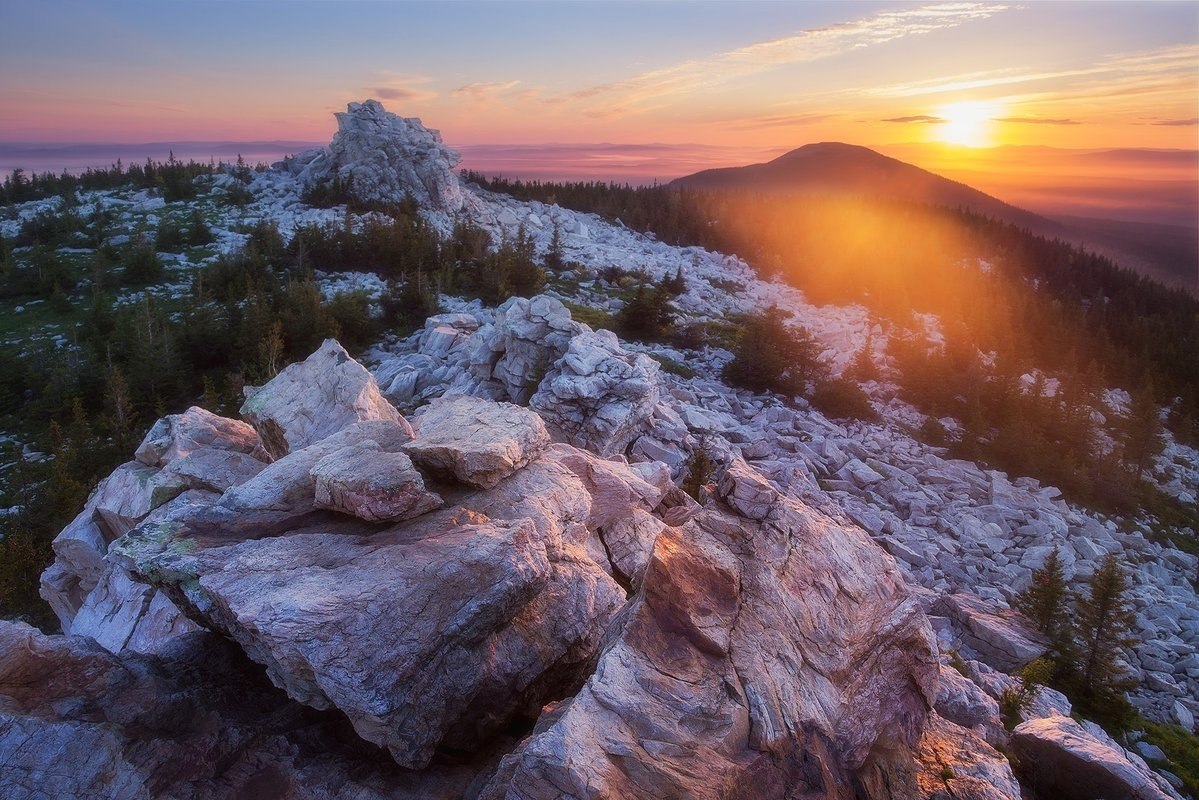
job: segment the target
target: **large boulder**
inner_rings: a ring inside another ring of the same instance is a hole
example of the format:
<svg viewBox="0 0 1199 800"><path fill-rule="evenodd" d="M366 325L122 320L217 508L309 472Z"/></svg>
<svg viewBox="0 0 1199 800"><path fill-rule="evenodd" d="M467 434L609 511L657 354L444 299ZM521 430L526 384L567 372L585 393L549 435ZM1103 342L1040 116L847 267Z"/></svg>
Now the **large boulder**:
<svg viewBox="0 0 1199 800"><path fill-rule="evenodd" d="M162 467L178 458L187 456L194 451L206 449L228 451L252 455L261 450L260 442L254 429L246 423L221 417L204 409L194 406L181 414L169 415L157 421L146 435L135 453L136 460L151 467Z"/></svg>
<svg viewBox="0 0 1199 800"><path fill-rule="evenodd" d="M401 528L366 533L317 527L275 537L186 552L188 540L144 526L125 538L120 552L138 574L163 576L197 615L238 642L292 698L316 708L337 708L346 713L361 738L388 748L399 765L414 768L426 766L439 746L473 750L515 717L530 713L574 683L577 671L598 648L607 623L624 599L623 592L592 560L550 548L529 520L498 524L479 515L439 512Z"/></svg>
<svg viewBox="0 0 1199 800"><path fill-rule="evenodd" d="M156 659L126 653L119 659L82 637L47 636L26 625L0 620L0 794L8 800L67 800L181 798L268 798L292 800L459 800L478 777L491 771L490 762L432 767L419 774L390 769L371 752L357 744L344 719L292 703L232 644L212 634L194 633L179 639L172 651Z"/></svg>
<svg viewBox="0 0 1199 800"><path fill-rule="evenodd" d="M372 375L350 356L338 342L329 338L306 360L287 367L268 383L251 392L240 410L241 414L257 431L266 450L276 459L321 440L353 423L372 420L385 420L408 428L407 422L381 394Z"/></svg>
<svg viewBox="0 0 1199 800"><path fill-rule="evenodd" d="M648 426L659 399L658 363L647 356L626 351L613 333L601 330L584 332L572 338L566 351L550 370L529 402L548 422L563 432L573 445L605 455L623 452Z"/></svg>
<svg viewBox="0 0 1199 800"><path fill-rule="evenodd" d="M1011 733L1010 746L1017 757L1022 779L1039 796L1060 798L1064 800L1091 800L1102 797L1108 800L1168 800L1179 797L1164 779L1154 773L1140 758L1126 751L1090 722L1085 726L1068 716L1052 716L1023 722Z"/></svg>
<svg viewBox="0 0 1199 800"><path fill-rule="evenodd" d="M372 99L359 103L349 103L346 112L337 113L338 130L327 148L302 154L297 158L303 165L299 179L308 186L327 188L337 181L356 197L364 201L392 205L413 199L425 207L447 212L459 212L469 200L452 168L461 161L458 153L444 145L438 131L426 128L418 118L403 118L386 111L378 101Z"/></svg>
<svg viewBox="0 0 1199 800"><path fill-rule="evenodd" d="M682 527L659 531L642 585L582 691L544 714L532 736L505 760L481 797L532 800L564 797L688 797L692 798L837 797L884 797L889 774L909 767L936 689L937 662L929 623L905 587L892 560L857 530L841 527L777 494L770 514L764 522L749 521L725 508L711 506Z"/></svg>
<svg viewBox="0 0 1199 800"><path fill-rule="evenodd" d="M527 409L507 403L498 403L467 396L447 396L438 399L421 409L416 419L419 435L403 447L418 466L447 478L481 488L490 488L537 457L550 443L550 437L540 417Z"/></svg>

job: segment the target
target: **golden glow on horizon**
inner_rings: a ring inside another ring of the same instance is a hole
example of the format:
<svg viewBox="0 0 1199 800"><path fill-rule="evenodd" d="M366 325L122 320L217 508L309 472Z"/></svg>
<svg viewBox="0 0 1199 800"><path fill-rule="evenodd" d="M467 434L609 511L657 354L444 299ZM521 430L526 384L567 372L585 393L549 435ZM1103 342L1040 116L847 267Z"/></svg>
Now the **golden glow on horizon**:
<svg viewBox="0 0 1199 800"><path fill-rule="evenodd" d="M995 144L994 135L998 117L1002 114L1003 109L998 103L986 101L960 101L942 107L936 115L944 121L936 126L936 137L944 143L977 148Z"/></svg>

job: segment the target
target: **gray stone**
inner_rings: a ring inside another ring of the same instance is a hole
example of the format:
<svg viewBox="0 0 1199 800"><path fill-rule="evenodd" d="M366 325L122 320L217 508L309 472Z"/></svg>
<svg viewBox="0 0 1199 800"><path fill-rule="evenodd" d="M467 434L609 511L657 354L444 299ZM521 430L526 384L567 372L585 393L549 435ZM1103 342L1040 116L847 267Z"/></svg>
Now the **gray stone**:
<svg viewBox="0 0 1199 800"><path fill-rule="evenodd" d="M1023 722L1011 733L1011 747L1018 759L1023 781L1039 796L1050 796L1067 800L1090 800L1099 797L1139 800L1165 800L1177 797L1168 783L1141 764L1134 764L1120 747L1099 731L1098 735L1069 717L1056 716Z"/></svg>
<svg viewBox="0 0 1199 800"><path fill-rule="evenodd" d="M356 422L382 420L397 424L411 432L407 423L399 413L381 394L373 377L334 340L328 339L305 361L288 366L268 383L249 394L240 412L258 433L266 450L276 459L315 443Z"/></svg>
<svg viewBox="0 0 1199 800"><path fill-rule="evenodd" d="M445 396L422 408L416 419L420 434L403 448L416 464L439 475L482 488L490 488L537 457L550 444L550 437L540 417L529 410L507 403L496 403L466 396Z"/></svg>
<svg viewBox="0 0 1199 800"><path fill-rule="evenodd" d="M561 430L573 445L604 455L620 453L649 426L659 395L657 376L659 364L647 356L626 351L611 331L583 332L573 338L563 356L555 363L528 403L550 424Z"/></svg>
<svg viewBox="0 0 1199 800"><path fill-rule="evenodd" d="M421 515L442 506L444 502L438 495L425 489L423 478L405 453L384 453L376 443L368 441L335 451L319 460L310 470L314 481L314 507L329 509L352 515L371 522L397 521Z"/></svg>

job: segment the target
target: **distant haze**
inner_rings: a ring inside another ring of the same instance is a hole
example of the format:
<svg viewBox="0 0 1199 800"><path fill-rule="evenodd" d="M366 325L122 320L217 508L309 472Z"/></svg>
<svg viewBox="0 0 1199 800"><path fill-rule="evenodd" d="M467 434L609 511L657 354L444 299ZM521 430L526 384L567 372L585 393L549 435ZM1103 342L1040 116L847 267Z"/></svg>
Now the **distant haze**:
<svg viewBox="0 0 1199 800"><path fill-rule="evenodd" d="M33 173L65 171L76 174L91 168L107 168L120 159L125 165L144 162L147 158L163 162L172 154L179 160L234 162L240 154L248 164L269 163L323 143L284 141L252 142L212 142L176 141L134 144L126 143L73 143L69 144L14 142L0 142L0 173L7 175L17 168Z"/></svg>
<svg viewBox="0 0 1199 800"><path fill-rule="evenodd" d="M949 148L909 143L873 148L878 151L976 188L1004 201L1045 215L1093 217L1193 227L1199 226L1199 151L1148 149L1072 150L1046 147ZM552 143L548 144L458 144L447 139L463 156L461 167L489 175L532 180L600 180L639 184L662 183L703 170L767 162L794 147L782 145L766 148L693 144ZM107 167L120 158L126 165L150 158L164 161L172 151L179 160L234 162L239 154L250 164L269 163L324 143L299 141L176 141L135 144L116 143L46 144L0 142L0 173L7 174L18 167L30 172L80 172L89 167Z"/></svg>

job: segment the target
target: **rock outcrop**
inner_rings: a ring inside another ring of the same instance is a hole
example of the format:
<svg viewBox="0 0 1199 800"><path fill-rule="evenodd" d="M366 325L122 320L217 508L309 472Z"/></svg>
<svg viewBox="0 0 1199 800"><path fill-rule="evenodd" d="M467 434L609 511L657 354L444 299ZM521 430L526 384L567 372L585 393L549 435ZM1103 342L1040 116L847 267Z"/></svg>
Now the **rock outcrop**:
<svg viewBox="0 0 1199 800"><path fill-rule="evenodd" d="M447 212L459 212L468 201L459 179L451 170L461 161L458 153L444 145L438 132L427 128L416 118L403 118L389 112L376 100L348 104L346 112L337 113L338 129L328 147L300 154L288 164L306 186L331 187L336 180L344 189L363 201L392 205L411 199L425 207Z"/></svg>
<svg viewBox="0 0 1199 800"><path fill-rule="evenodd" d="M169 515L181 507L212 505L222 492L252 479L267 466L257 457L268 458L252 426L193 407L181 414L166 417L154 425L136 451L136 459L119 467L94 490L82 511L54 540L55 561L42 576L41 593L57 614L64 631L89 636L116 652L126 647L138 652L154 652L173 638L196 629L167 598L148 585L136 582L105 559L112 542L147 519Z"/></svg>
<svg viewBox="0 0 1199 800"><path fill-rule="evenodd" d="M387 747L398 764L424 768L438 749L475 750L513 721L536 715L542 704L577 685L626 595L601 549L586 549L590 496L581 480L566 493L540 496L504 486L536 471L550 440L539 417L525 408L467 397L447 397L422 410L415 439L388 412L358 423L359 398L377 393L369 376L349 392L328 391L329 373L358 375L359 366L339 359L319 371L311 358L300 370L285 371L254 396L280 399L257 410L259 425L269 409L289 409L269 416L278 441L292 443L291 450L246 483L232 488L216 503L138 525L114 545L110 558L132 574L166 592L194 618L234 639L293 699L318 709L340 708L364 740ZM626 483L624 506L607 509L610 516L649 511L662 493L626 466L612 465L614 481ZM314 396L332 433L312 443L311 415L292 411ZM434 514L424 479L435 480L458 504ZM350 485L356 461L364 461L367 489ZM513 513L528 498L543 502L536 512ZM394 493L376 485L386 476L402 485ZM327 343L316 356L341 351ZM339 431L330 419L351 423ZM378 526L397 517L411 521ZM318 515L319 507L342 513Z"/></svg>
<svg viewBox="0 0 1199 800"><path fill-rule="evenodd" d="M528 403L550 422L564 432L572 444L605 455L623 452L633 440L646 429L659 399L657 380L659 365L648 356L626 352L614 334L603 330L583 333L573 338L564 354L553 366Z"/></svg>
<svg viewBox="0 0 1199 800"><path fill-rule="evenodd" d="M832 797L886 797L884 786L912 773L926 718L936 695L939 666L929 624L891 559L862 533L807 508L741 460L730 464L703 508L675 488L663 463L634 464L550 440L537 413L479 397L447 396L428 405L410 426L373 400L364 416L359 398L378 395L372 380L329 378L360 373L335 357L326 368L285 371L254 395L273 399L254 410L256 423L287 451L222 492L189 488L140 517L134 502L122 505L124 531L95 565L101 569L76 621L120 660L77 639L28 639L66 661L83 658L97 676L149 670L169 683L175 667L149 666L130 651L143 626L166 622L154 603L169 603L265 668L281 715L327 729L332 709L348 719L350 739L385 748L406 779L378 766L368 785L403 793L424 785L430 797L463 796L465 775L485 797L616 796L783 797L799 786ZM161 465L117 494L153 507L156 476L198 452L259 453L256 436L233 421L203 418L207 429L229 432L230 447L187 450L183 422L163 423L143 450ZM168 736L146 764L124 756L130 734L114 731L95 741L97 767L62 792L82 796L116 774L158 781L175 740ZM315 734L302 745L275 738L269 752L244 750L262 769L294 778ZM59 704L20 721L25 731L83 725ZM156 653L169 660L201 631L165 635ZM21 760L3 780L21 786L43 773ZM498 762L508 731L535 723L532 733ZM268 724L251 701L241 731ZM157 709L155 697L135 696L130 707ZM437 765L448 752L463 765L457 772ZM188 779L208 787L207 761ZM221 758L221 745L186 739ZM209 715L234 714L219 703ZM340 352L327 342L317 356Z"/></svg>

